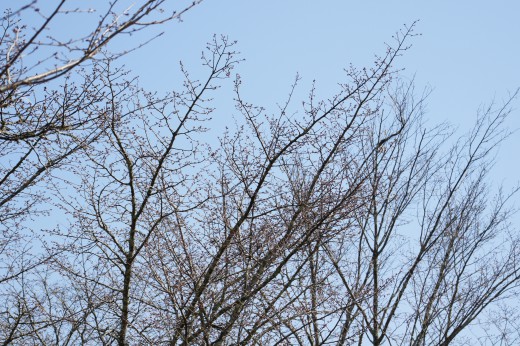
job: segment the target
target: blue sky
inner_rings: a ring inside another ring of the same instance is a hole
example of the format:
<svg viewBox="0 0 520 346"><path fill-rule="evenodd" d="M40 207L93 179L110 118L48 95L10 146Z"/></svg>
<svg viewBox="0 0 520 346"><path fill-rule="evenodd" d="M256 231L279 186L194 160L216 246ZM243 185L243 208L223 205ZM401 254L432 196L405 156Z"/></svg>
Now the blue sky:
<svg viewBox="0 0 520 346"><path fill-rule="evenodd" d="M462 130L470 127L475 118L477 109L495 99L499 103L520 86L520 1L352 1L330 0L319 1L303 0L206 0L184 16L182 23L171 23L162 28L167 33L148 46L126 58L125 62L147 88L165 91L179 85L178 61L182 59L193 70L197 71L201 49L214 33L227 35L238 42L238 49L246 60L237 70L242 76L250 101L274 110L277 102L283 102L296 73L303 77L301 92L305 95L312 80L316 79L320 95L331 97L344 77L342 69L352 63L358 67L369 66L375 54L383 54L385 42L391 42L391 36L405 25L419 19L416 32L422 34L411 41L413 47L397 62L397 66L405 68L403 75L408 78L415 77L418 90L430 86L434 90L429 98L427 118L433 123L448 121ZM515 158L520 147L520 133L515 133L502 147L493 177L510 185L518 181L519 160ZM216 96L215 125L227 123L234 111L229 94L223 93ZM512 128L520 128L520 101L507 124ZM230 83L222 88L232 89Z"/></svg>

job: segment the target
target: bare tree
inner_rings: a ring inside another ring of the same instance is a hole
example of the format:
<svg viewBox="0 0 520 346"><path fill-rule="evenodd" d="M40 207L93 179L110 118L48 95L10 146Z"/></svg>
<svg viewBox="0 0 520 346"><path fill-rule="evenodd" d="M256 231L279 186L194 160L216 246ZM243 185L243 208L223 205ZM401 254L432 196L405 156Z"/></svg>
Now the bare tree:
<svg viewBox="0 0 520 346"><path fill-rule="evenodd" d="M150 344L155 343L148 330L154 326L143 294L147 291L147 284L135 280L142 252L147 245L174 215L196 207L199 203L196 178L191 172L204 158L204 154L198 154L197 144L192 139L195 134L203 130L201 124L212 110L204 106L206 92L216 88L215 81L226 77L236 62L235 54L231 49L232 43L225 38L219 41L215 38L204 61L209 70L208 78L202 82L190 80L186 70L185 91L173 93L161 98L143 91L124 78L125 74L120 71L112 71L108 65L101 80L110 90L110 107L107 111L107 124L104 136L83 151L84 165L78 164L80 181L75 187L75 193L64 199L70 202L67 210L78 219L73 231L68 230L59 237L71 240L65 247L74 249L55 261L59 271L69 280L70 286L86 289L82 294L90 299L96 308L91 311L85 311L85 304L77 309L90 315L86 319L96 321L92 326L98 334L102 329L106 335L99 335L99 339L108 344L115 340L120 345L125 345L130 334L131 339Z"/></svg>
<svg viewBox="0 0 520 346"><path fill-rule="evenodd" d="M95 60L109 43L118 36L135 33L148 27L177 18L200 1L192 3L181 11L160 14L166 1L149 0L130 6L122 1L111 1L106 8L99 11L86 10L93 20L93 26L79 37L62 37L54 25L67 17L83 15L81 8L72 8L68 1L62 0L52 6L34 1L23 4L17 3L18 9L7 10L2 18L2 35L0 41L0 126L0 149L3 164L0 168L0 212L3 231L8 233L2 239L1 244L19 237L9 231L20 227L19 222L30 214L34 217L37 210L32 207L40 202L42 197L41 191L32 187L47 176L51 169L58 166L79 149L100 135L106 97L109 91L98 82L103 68ZM113 60L128 51L111 53L105 50L101 57ZM15 274L8 270L0 279L5 280ZM32 21L40 20L40 25L33 27L28 22ZM85 66L86 61L91 61L91 65Z"/></svg>
<svg viewBox="0 0 520 346"><path fill-rule="evenodd" d="M176 11L169 9L165 0L129 2L117 0L101 4L97 10L77 8L72 1L63 0L52 3L33 0L8 4L16 8L6 10L3 15L0 39L0 264L0 295L6 303L2 307L2 339L7 345L13 341L32 308L26 306L23 288L30 284L28 274L58 254L41 251L44 246L43 234L30 226L32 220L46 214L50 209L48 189L57 182L52 172L68 163L74 162L80 150L104 135L107 107L105 98L111 93L101 77L106 74L103 59L112 61L134 49L141 47L150 37L122 51L109 51L109 43L116 39L180 17L200 1L192 2ZM61 30L64 21L80 17L86 25L72 30Z"/></svg>
<svg viewBox="0 0 520 346"><path fill-rule="evenodd" d="M412 31L405 31L372 70L350 71L351 80L340 93L327 102L316 102L313 90L301 117L291 110L290 98L276 116L267 116L263 108L253 106L242 99L240 77L236 82L237 107L245 122L236 131L225 135L210 160L206 202L185 213L179 213L154 235L152 244L145 248L141 282L150 284L149 305L157 310L157 324L172 333L163 341L172 344L292 344L311 345L334 344L450 344L487 309L516 291L518 284L518 237L507 222L513 210L506 205L515 192L490 198L485 182L493 149L507 136L503 123L514 95L500 107L491 106L480 114L472 132L456 141L447 125L427 129L423 120L424 94L417 99L412 84L400 82L390 64L408 47L403 43Z"/></svg>
<svg viewBox="0 0 520 346"><path fill-rule="evenodd" d="M423 104L428 93L417 96L412 83L403 82L394 63L407 49L414 28L413 24L397 34L393 43L371 68L350 69L338 93L326 100L318 100L314 86L300 108L294 105L295 92L301 79L297 76L285 103L273 114L246 101L240 76L235 77L236 128L225 131L216 146L204 140L205 127L211 113L211 91L227 78L240 60L228 38L213 38L201 60L208 73L205 78L193 78L181 64L185 78L183 89L162 96L142 90L134 79L115 65L111 54L95 62L92 73L80 74L85 84L71 94L83 100L77 115L97 114L73 127L50 125L50 130L37 136L69 151L55 166L76 154L62 180L46 180L44 186L55 191L54 201L67 213L71 225L51 230L40 267L32 268L30 276L19 270L5 285L6 311L0 327L4 344L203 345L381 345L385 344L446 345L464 341L466 331L477 322L503 330L511 329L510 320L501 318L499 304L518 291L518 236L509 225L512 193L499 192L492 199L486 182L493 151L508 134L503 125L515 93L501 106L493 105L481 112L471 133L455 141L450 126L429 127L425 125ZM34 85L45 85L62 74L60 68L41 74ZM76 58L60 65L65 69L89 55L87 48ZM55 99L66 105L67 87ZM39 192L31 181L23 191ZM19 215L34 215L28 205ZM84 97L81 91L95 90ZM24 81L13 89L25 87Z"/></svg>
<svg viewBox="0 0 520 346"><path fill-rule="evenodd" d="M422 345L448 345L490 305L506 297L518 287L518 237L507 223L512 211L505 206L512 195L500 193L494 198L490 198L485 179L490 165L489 154L506 135L501 125L509 110L507 101L503 107L487 109L480 115L472 132L459 140L445 152L441 143L446 141L446 127L428 130L421 125L420 119L408 118L409 125L415 123L375 152L367 172L370 176L366 192L367 203L355 215L358 232L354 242L327 245L325 252L359 311L360 321L364 325L367 342L376 346L384 343ZM395 114L412 114L419 109L411 100L410 88L401 86L391 99ZM382 120L370 131L373 137L367 145L370 149L388 129L382 126L386 121ZM367 292L363 297L359 290Z"/></svg>

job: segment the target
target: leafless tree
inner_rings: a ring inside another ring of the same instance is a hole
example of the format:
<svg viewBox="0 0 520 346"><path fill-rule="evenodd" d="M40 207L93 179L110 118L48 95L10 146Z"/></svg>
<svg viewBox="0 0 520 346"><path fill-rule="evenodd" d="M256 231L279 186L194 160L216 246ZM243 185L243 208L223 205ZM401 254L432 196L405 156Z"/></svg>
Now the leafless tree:
<svg viewBox="0 0 520 346"><path fill-rule="evenodd" d="M157 334L167 339L154 339L154 343L185 344L299 344L303 345L344 344L450 344L487 309L516 292L518 285L518 237L508 223L512 210L506 205L515 191L490 198L486 180L493 149L509 134L502 127L515 94L502 105L483 109L472 132L456 141L448 125L427 128L423 119L423 104L427 94L416 98L412 83L400 82L391 66L394 59L407 48L403 41L412 33L406 30L372 70L350 71L351 80L340 93L326 102L316 102L313 90L301 116L291 110L290 98L276 116L267 116L263 108L255 107L242 99L240 77L236 82L237 108L243 116L243 126L221 138L220 147L210 157L206 201L192 210L174 215L144 250L140 283L149 285L147 304L156 311ZM166 324L169 335L160 334Z"/></svg>
<svg viewBox="0 0 520 346"><path fill-rule="evenodd" d="M490 197L486 179L490 164L490 153L507 134L500 126L509 110L507 101L503 107L485 109L478 119L472 132L456 141L452 147L444 150L442 143L446 141L446 127L429 130L423 127L419 118L407 117L409 126L372 155L371 163L367 167L368 181L366 193L367 202L354 215L357 233L351 242L327 244L324 251L344 286L345 293L353 300L368 344L448 345L488 307L515 291L518 285L518 236L507 223L512 211L506 205L512 194L498 193L494 198ZM390 97L394 113L400 116L420 112L420 103L414 104L408 87L401 87ZM388 130L382 118L370 132L368 151Z"/></svg>
<svg viewBox="0 0 520 346"><path fill-rule="evenodd" d="M186 78L183 92L174 92L164 97L144 92L126 79L124 73L119 70L112 71L108 65L101 80L109 89L110 107L107 111L105 133L82 152L84 161L77 165L77 174L82 179L68 184L76 189L73 194L64 198L68 210L77 221L73 228L56 234L60 239L68 239L66 255L55 258L55 267L68 281L68 286L81 288L79 295L90 300L77 306L78 315L90 322L91 333L101 333L96 342L126 344L128 338L149 344L155 343L147 330L155 328L144 295L148 287L135 279L144 248L174 215L197 207L203 200L197 190L197 177L191 173L206 157L192 138L198 132L203 131L202 123L212 110L205 106L207 92L216 88L215 81L226 77L237 61L230 42L224 37L221 42L215 38L204 61L209 71L207 79L201 82L189 79L188 72L184 70Z"/></svg>
<svg viewBox="0 0 520 346"><path fill-rule="evenodd" d="M236 128L227 129L216 145L205 141L204 135L211 112L211 91L228 78L240 59L227 37L214 38L201 58L208 76L196 79L181 65L185 78L183 88L163 96L142 90L134 79L114 64L112 54L95 62L92 73L81 75L85 85L74 90L78 98L87 87L105 103L85 99L78 114L98 115L72 129L52 125L43 139L65 146L80 159L71 162L62 180L45 180L45 186L54 192L54 201L66 214L71 224L50 230L48 241L43 243L43 263L28 274L19 270L3 292L7 302L0 332L6 344L201 345L431 345L464 343L472 326L479 323L502 332L511 329L511 320L500 314L504 302L518 291L518 237L509 222L512 211L510 201L515 192L491 194L487 176L495 147L508 135L503 125L515 93L504 104L482 110L471 133L456 140L449 125L426 126L423 105L428 93L417 94L411 82L403 82L394 63L408 49L415 25L405 27L371 68L347 70L347 78L338 93L326 100L318 100L313 86L300 108L293 102L301 79L297 76L285 103L273 113L246 102L241 76L235 76ZM34 83L44 86L62 73L57 68ZM31 182L24 191L39 192ZM66 91L55 98L65 104ZM514 337L495 339L515 343Z"/></svg>
<svg viewBox="0 0 520 346"><path fill-rule="evenodd" d="M18 329L31 309L25 305L26 301L18 294L28 280L27 275L58 254L41 251L44 246L41 231L30 226L34 219L46 214L51 209L47 192L56 181L53 172L76 159L79 151L103 135L107 111L106 98L111 92L100 76L107 74L102 59L112 61L134 49L140 48L149 38L130 46L123 51L108 50L110 42L126 35L135 35L148 28L179 17L201 1L192 2L176 11L169 9L165 0L154 0L131 2L117 0L99 4L97 9L77 8L78 4L65 0L50 2L32 0L2 4L14 7L3 12L0 35L0 287L2 299L2 330L0 338L6 344L13 342ZM77 20L78 16L85 25L68 30L61 29L67 20ZM12 292L17 292L15 301L11 301Z"/></svg>

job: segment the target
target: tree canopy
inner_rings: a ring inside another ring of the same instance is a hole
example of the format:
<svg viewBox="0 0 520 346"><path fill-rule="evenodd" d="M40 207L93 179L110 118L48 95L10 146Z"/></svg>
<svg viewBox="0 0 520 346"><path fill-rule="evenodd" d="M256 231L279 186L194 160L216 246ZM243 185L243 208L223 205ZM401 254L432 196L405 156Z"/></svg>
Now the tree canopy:
<svg viewBox="0 0 520 346"><path fill-rule="evenodd" d="M285 103L272 111L250 103L242 93L244 81L236 72L242 59L233 40L215 34L200 57L206 76L196 80L182 63L183 87L163 95L140 87L137 78L120 64L119 58L147 42L135 42L123 51L111 50L111 40L178 19L201 1L197 1L173 11L165 0L142 0L132 5L116 0L88 14L92 24L64 38L58 31L61 20L85 13L71 2L63 0L52 6L29 0L3 14L0 47L0 325L0 342L7 345L440 345L474 343L515 345L518 341L516 309L507 304L518 294L520 235L511 220L517 190L492 189L489 173L498 146L510 133L504 124L517 93L501 104L493 103L481 110L471 131L458 138L447 124L427 125L425 107L428 92L418 92L412 81L401 78L398 60L411 46L417 23L404 26L371 65L361 68L349 67L337 93L320 100L313 86L304 100L295 100L300 80L297 75ZM232 86L238 115L220 136L217 145L206 139L215 89L226 83ZM42 225L38 220L49 214L60 215L57 225ZM27 23L37 15L42 21L38 27Z"/></svg>

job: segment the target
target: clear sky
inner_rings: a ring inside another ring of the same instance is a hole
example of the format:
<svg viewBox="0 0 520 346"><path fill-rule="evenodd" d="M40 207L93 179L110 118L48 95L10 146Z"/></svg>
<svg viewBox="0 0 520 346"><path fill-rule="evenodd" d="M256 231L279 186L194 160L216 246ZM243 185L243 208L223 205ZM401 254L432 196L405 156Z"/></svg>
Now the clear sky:
<svg viewBox="0 0 520 346"><path fill-rule="evenodd" d="M413 47L397 62L397 66L406 68L403 75L411 79L414 75L418 90L428 86L434 89L429 99L427 118L433 123L447 120L461 129L467 129L475 118L478 107L495 100L499 103L520 86L520 2L515 0L505 1L428 1L396 0L390 1L300 0L206 0L184 16L182 23L171 23L161 28L167 32L156 41L125 59L127 65L147 88L165 91L179 85L178 61L182 59L192 70L198 70L200 53L214 33L227 35L238 42L238 49L246 60L236 71L241 74L250 101L275 110L276 102L283 102L296 73L300 73L303 78L300 91L305 95L312 80L316 79L320 95L331 97L344 77L342 69L352 62L357 67L370 66L375 54L384 54L384 42L391 42L391 36L405 25L419 19L416 31L420 36L412 40ZM496 179L510 185L519 181L520 132L515 134L502 146L495 172ZM234 111L229 94L217 94L214 127L218 133L218 125L228 123ZM511 128L520 128L520 102L517 102L508 124ZM231 89L230 82L222 89Z"/></svg>

